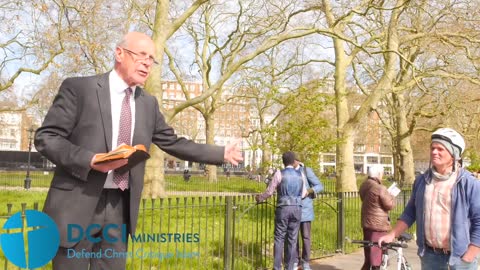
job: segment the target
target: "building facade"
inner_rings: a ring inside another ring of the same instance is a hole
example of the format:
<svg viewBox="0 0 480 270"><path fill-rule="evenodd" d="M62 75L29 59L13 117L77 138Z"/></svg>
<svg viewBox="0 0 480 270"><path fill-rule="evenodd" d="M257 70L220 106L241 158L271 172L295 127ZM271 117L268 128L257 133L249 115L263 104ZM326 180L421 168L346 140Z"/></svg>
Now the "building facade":
<svg viewBox="0 0 480 270"><path fill-rule="evenodd" d="M379 116L376 112L372 111L366 119L364 124L357 130L354 143L354 168L356 173L361 173L366 174L370 166L374 164L380 164L384 167L385 175L392 175L394 172L393 156L391 153L391 142L388 135L382 128ZM320 162L320 171L327 174L333 174L336 169L336 153L321 153Z"/></svg>
<svg viewBox="0 0 480 270"><path fill-rule="evenodd" d="M214 113L214 143L218 145L226 145L234 140L245 136L245 131L250 129L251 124L248 104L242 101L234 100L227 101L231 96L227 94L223 94L219 103L224 105L217 108ZM188 107L176 115L173 119L170 124L175 130L177 134L200 143L206 143L206 125L205 120L201 113L196 109L192 107ZM188 92L191 99L200 96L203 92L203 85L199 82L188 82L184 83L184 89L177 81L162 81L163 97L163 108L168 109L172 109L179 104L186 101L184 90ZM186 168L197 169L201 169L204 164L193 164L190 162L182 161L168 155L165 161L166 169L182 170ZM246 142L242 140L241 146L246 156L249 156L251 151ZM242 170L248 164L248 159L244 156L244 162L235 168L230 168ZM232 166L228 164L224 166Z"/></svg>
<svg viewBox="0 0 480 270"><path fill-rule="evenodd" d="M0 151L28 151L29 145L33 135L34 129L32 121L25 111L4 111L0 113ZM36 151L33 146L31 151Z"/></svg>

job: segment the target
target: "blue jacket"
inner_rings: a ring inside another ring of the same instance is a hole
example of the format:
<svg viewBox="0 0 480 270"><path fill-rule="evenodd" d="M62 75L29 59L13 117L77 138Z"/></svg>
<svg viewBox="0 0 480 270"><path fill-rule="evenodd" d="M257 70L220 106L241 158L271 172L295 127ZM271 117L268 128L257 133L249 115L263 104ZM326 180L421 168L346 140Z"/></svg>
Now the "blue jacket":
<svg viewBox="0 0 480 270"><path fill-rule="evenodd" d="M277 191L277 207L288 206L301 206L301 199L303 184L302 176L300 172L296 170L292 167L288 167L280 171L282 179L278 186L276 187Z"/></svg>
<svg viewBox="0 0 480 270"><path fill-rule="evenodd" d="M322 184L314 173L312 169L308 167L301 167L299 168L302 172L302 174L305 174L307 181L307 189L309 188L313 188L315 192L316 193L317 193L321 192L324 188ZM309 196L308 196L302 200L302 213L301 222L313 221L314 219L313 199Z"/></svg>
<svg viewBox="0 0 480 270"><path fill-rule="evenodd" d="M470 244L480 247L480 181L475 178L471 173L460 167L457 179L452 191L452 217L451 226L450 245L451 255L448 264L453 265L460 262L461 258ZM418 255L422 257L425 250L424 227L424 194L426 185L432 182L432 173L430 168L425 174L418 176L414 184L411 197L404 211L399 219L407 223L409 227L416 221L417 225L416 230L417 235Z"/></svg>

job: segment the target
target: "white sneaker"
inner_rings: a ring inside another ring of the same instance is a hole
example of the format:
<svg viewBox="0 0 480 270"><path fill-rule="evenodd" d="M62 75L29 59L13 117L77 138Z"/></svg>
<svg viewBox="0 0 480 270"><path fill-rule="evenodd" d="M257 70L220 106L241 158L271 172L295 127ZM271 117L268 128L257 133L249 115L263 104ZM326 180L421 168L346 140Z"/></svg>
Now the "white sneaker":
<svg viewBox="0 0 480 270"><path fill-rule="evenodd" d="M312 270L312 269L308 263L304 263L302 269L305 270Z"/></svg>

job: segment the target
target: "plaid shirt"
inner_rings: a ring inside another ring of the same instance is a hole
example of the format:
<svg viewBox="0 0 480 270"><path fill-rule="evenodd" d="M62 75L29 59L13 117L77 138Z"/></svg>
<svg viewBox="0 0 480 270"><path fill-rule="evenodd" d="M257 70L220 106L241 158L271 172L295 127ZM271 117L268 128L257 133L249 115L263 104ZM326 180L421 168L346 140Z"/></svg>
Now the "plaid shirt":
<svg viewBox="0 0 480 270"><path fill-rule="evenodd" d="M452 206L451 202L452 196L452 189L455 183L457 176L457 171L450 176L448 180L443 181L433 178L430 184L426 185L425 192L425 234L426 244L432 247L441 248L448 250L450 249L450 242L451 220Z"/></svg>

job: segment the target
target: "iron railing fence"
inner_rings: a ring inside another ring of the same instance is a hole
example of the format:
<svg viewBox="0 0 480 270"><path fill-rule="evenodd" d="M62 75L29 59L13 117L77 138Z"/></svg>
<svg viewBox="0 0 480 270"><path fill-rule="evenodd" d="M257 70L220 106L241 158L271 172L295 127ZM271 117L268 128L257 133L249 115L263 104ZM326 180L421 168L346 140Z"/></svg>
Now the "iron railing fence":
<svg viewBox="0 0 480 270"><path fill-rule="evenodd" d="M267 269L273 266L273 238L275 199L269 199L264 203L256 204L253 195L239 195L233 196L212 195L208 196L182 196L142 200L136 234L129 241L129 256L127 262L127 269L155 270L160 269ZM339 252L347 253L358 250L358 246L349 244L344 240L346 236L352 239L361 239L362 233L360 222L361 202L357 192L347 192L343 193L322 193L314 201L315 219L312 223L312 259L333 255ZM403 190L396 199L396 208L389 213L393 224L404 208L411 194L410 190ZM9 202L6 212L0 208L0 224L2 228L5 221L19 209L18 205L13 207ZM8 263L1 253L0 264L6 269L21 269ZM24 203L20 205L22 213L27 209L39 209L39 204L28 205ZM51 269L50 264L41 269Z"/></svg>

